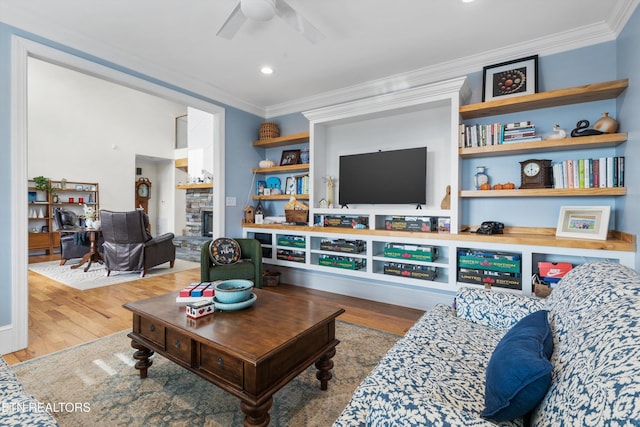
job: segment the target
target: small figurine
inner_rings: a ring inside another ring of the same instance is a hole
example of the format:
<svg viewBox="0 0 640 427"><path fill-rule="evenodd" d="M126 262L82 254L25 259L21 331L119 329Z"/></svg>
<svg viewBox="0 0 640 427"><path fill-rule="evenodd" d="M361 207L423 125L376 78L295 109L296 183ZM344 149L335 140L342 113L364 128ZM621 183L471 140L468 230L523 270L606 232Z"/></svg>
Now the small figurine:
<svg viewBox="0 0 640 427"><path fill-rule="evenodd" d="M563 139L567 137L567 133L564 129L560 129L559 124L554 124L553 126L553 130L555 133L549 136L548 139L554 140L559 139Z"/></svg>
<svg viewBox="0 0 640 427"><path fill-rule="evenodd" d="M600 135L604 132L592 129L588 129L591 123L587 120L581 120L576 123L576 128L572 130L571 135L572 137L589 136L596 135Z"/></svg>

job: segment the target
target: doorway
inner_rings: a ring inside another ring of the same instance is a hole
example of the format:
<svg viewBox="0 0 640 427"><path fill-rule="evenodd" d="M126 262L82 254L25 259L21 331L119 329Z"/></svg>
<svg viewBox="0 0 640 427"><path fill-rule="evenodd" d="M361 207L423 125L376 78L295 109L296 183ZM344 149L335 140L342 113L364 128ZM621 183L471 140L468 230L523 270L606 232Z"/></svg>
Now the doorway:
<svg viewBox="0 0 640 427"><path fill-rule="evenodd" d="M11 105L12 117L11 140L11 161L15 167L12 171L13 191L11 195L11 201L13 213L11 220L12 240L11 255L12 259L11 284L11 325L1 333L6 347L2 347L3 352L12 352L26 347L28 342L28 287L23 285L27 282L28 253L26 221L21 220L27 217L27 181L28 177L27 148L28 101L27 96L28 58L31 57L79 71L86 74L177 102L195 106L214 115L216 123L216 131L213 142L215 171L214 202L218 206L224 206L224 109L216 105L109 67L14 35L12 39L12 96ZM220 235L224 234L224 209L221 209L213 224L214 232Z"/></svg>

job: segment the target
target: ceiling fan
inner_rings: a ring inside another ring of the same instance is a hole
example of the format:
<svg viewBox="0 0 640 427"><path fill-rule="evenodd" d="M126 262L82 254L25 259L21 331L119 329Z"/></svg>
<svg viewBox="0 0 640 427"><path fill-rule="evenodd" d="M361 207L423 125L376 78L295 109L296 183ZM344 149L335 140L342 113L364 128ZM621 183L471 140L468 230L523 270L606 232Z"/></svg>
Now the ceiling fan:
<svg viewBox="0 0 640 427"><path fill-rule="evenodd" d="M240 0L229 16L215 35L228 39L232 39L247 18L259 21L268 21L272 19L276 14L297 31L307 38L311 43L315 43L324 39L324 35L307 20L292 8L288 3L283 0Z"/></svg>

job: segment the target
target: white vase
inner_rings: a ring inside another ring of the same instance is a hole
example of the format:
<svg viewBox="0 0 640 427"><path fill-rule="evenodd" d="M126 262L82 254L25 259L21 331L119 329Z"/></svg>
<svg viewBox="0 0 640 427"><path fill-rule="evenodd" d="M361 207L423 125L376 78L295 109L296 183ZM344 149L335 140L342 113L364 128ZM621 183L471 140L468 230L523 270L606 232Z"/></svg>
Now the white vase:
<svg viewBox="0 0 640 427"><path fill-rule="evenodd" d="M85 221L85 227L88 228L94 228L93 221L93 220L86 218Z"/></svg>

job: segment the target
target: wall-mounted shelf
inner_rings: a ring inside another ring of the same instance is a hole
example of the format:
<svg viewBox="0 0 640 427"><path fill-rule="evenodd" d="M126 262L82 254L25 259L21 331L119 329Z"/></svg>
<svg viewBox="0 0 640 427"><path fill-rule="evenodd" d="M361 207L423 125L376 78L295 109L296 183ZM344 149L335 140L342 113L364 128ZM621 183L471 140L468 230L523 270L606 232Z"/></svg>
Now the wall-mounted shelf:
<svg viewBox="0 0 640 427"><path fill-rule="evenodd" d="M186 172L187 172L188 166L188 158L182 158L180 159L176 159L175 162L175 168L180 169Z"/></svg>
<svg viewBox="0 0 640 427"><path fill-rule="evenodd" d="M254 147L267 148L272 148L291 145L308 142L310 135L309 131L304 133L295 134L274 138L254 141L253 144Z"/></svg>
<svg viewBox="0 0 640 427"><path fill-rule="evenodd" d="M496 190L466 190L460 191L460 197L465 198L484 198L507 197L583 197L606 196L622 196L626 195L627 191L626 187L612 187L608 188L576 188L556 189L552 188L530 189Z"/></svg>
<svg viewBox="0 0 640 427"><path fill-rule="evenodd" d="M524 111L545 108L617 98L627 87L629 79L622 79L613 81L580 86L509 98L461 106L459 110L462 119L470 119Z"/></svg>
<svg viewBox="0 0 640 427"><path fill-rule="evenodd" d="M309 194L284 194L280 195L256 195L252 196L253 200L289 200L292 196L296 198L298 200L309 200Z"/></svg>
<svg viewBox="0 0 640 427"><path fill-rule="evenodd" d="M255 173L263 174L274 173L300 172L309 171L309 164L295 164L293 165L276 166L268 168L254 168L251 170Z"/></svg>
<svg viewBox="0 0 640 427"><path fill-rule="evenodd" d="M462 158L472 158L491 157L505 155L515 155L528 153L534 151L554 152L559 151L598 148L614 147L624 143L627 139L627 133L615 133L613 134L608 134L551 140L546 140L534 142L525 142L519 143L494 145L478 147L459 148L459 156Z"/></svg>

